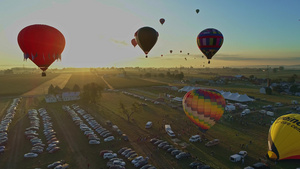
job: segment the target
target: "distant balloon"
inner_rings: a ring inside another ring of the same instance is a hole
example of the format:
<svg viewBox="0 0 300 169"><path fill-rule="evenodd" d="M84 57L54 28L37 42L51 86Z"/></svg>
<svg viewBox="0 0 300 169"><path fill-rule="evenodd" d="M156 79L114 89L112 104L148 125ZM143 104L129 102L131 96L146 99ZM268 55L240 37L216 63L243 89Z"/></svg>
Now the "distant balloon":
<svg viewBox="0 0 300 169"><path fill-rule="evenodd" d="M36 25L31 25L24 28L19 32L18 37L18 43L20 47L24 54L24 59L29 59L37 65L43 71L42 76L46 76L45 72L51 64L56 60L61 58L61 53L63 52L65 45L65 39L63 35L60 31L53 27L47 25L35 24Z"/></svg>
<svg viewBox="0 0 300 169"><path fill-rule="evenodd" d="M216 123L221 117L223 115L226 104L224 97L218 92L214 90L194 89L196 90L192 90L185 94L185 95L182 102L183 106L183 109L186 115L192 122L198 126L201 131L206 131Z"/></svg>
<svg viewBox="0 0 300 169"><path fill-rule="evenodd" d="M223 36L221 32L215 29L211 28L210 28L202 31L201 31L197 37L197 44L199 48L202 52L207 58L209 60L212 58L221 47L223 43ZM210 61L207 62L210 63Z"/></svg>
<svg viewBox="0 0 300 169"><path fill-rule="evenodd" d="M300 114L289 114L278 117L272 125L269 130L268 143L269 150L267 154L268 157L273 160L297 159L300 159L300 148L299 144L300 136Z"/></svg>
<svg viewBox="0 0 300 169"><path fill-rule="evenodd" d="M196 13L198 14L200 10L198 9L196 9Z"/></svg>
<svg viewBox="0 0 300 169"><path fill-rule="evenodd" d="M166 19L162 18L159 20L162 25L164 24L165 20Z"/></svg>
<svg viewBox="0 0 300 169"><path fill-rule="evenodd" d="M170 51L171 55L173 51L171 49Z"/></svg>
<svg viewBox="0 0 300 169"><path fill-rule="evenodd" d="M147 55L156 43L159 35L157 31L154 29L150 27L143 27L139 29L136 34L136 39L137 43L144 52L146 54L146 58L148 57Z"/></svg>
<svg viewBox="0 0 300 169"><path fill-rule="evenodd" d="M131 42L134 47L138 44L137 43L135 39L134 37L131 41Z"/></svg>
<svg viewBox="0 0 300 169"><path fill-rule="evenodd" d="M180 53L182 53L182 50L180 50Z"/></svg>
<svg viewBox="0 0 300 169"><path fill-rule="evenodd" d="M187 58L184 59L187 61Z"/></svg>
<svg viewBox="0 0 300 169"><path fill-rule="evenodd" d="M189 53L186 54L189 55Z"/></svg>
<svg viewBox="0 0 300 169"><path fill-rule="evenodd" d="M163 57L162 53L161 56L162 57Z"/></svg>

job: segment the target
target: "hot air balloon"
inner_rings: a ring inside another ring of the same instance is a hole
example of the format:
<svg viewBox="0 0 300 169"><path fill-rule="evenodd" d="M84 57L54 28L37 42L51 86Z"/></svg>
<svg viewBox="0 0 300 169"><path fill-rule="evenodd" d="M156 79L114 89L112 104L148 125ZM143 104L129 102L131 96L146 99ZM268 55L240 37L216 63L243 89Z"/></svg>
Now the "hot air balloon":
<svg viewBox="0 0 300 169"><path fill-rule="evenodd" d="M198 9L196 9L196 13L198 14L200 10Z"/></svg>
<svg viewBox="0 0 300 169"><path fill-rule="evenodd" d="M131 41L131 42L134 47L138 44L137 43L135 39L134 37Z"/></svg>
<svg viewBox="0 0 300 169"><path fill-rule="evenodd" d="M24 59L29 59L37 65L43 71L41 76L46 76L45 72L52 63L56 60L61 58L61 53L63 52L65 45L65 39L63 35L60 31L53 27L46 25L34 24L36 25L31 25L24 28L19 32L18 37L18 43L20 47L24 54Z"/></svg>
<svg viewBox="0 0 300 169"><path fill-rule="evenodd" d="M161 57L163 57L163 54L161 54Z"/></svg>
<svg viewBox="0 0 300 169"><path fill-rule="evenodd" d="M192 90L185 94L185 95L182 102L184 111L186 115L192 122L198 126L200 130L204 132L206 131L216 123L221 117L223 115L226 104L224 97L218 92L214 90L213 90L194 89L196 90Z"/></svg>
<svg viewBox="0 0 300 169"><path fill-rule="evenodd" d="M173 51L171 49L170 51L171 55Z"/></svg>
<svg viewBox="0 0 300 169"><path fill-rule="evenodd" d="M299 144L300 136L300 114L289 114L278 117L275 121L271 126L269 130L268 141L268 146L269 150L267 154L268 157L273 160L297 159L300 159L300 148Z"/></svg>
<svg viewBox="0 0 300 169"><path fill-rule="evenodd" d="M146 54L146 58L148 57L147 55L156 43L159 35L157 31L154 29L150 27L141 27L136 33L136 37L135 35L136 41L137 43L144 52Z"/></svg>
<svg viewBox="0 0 300 169"><path fill-rule="evenodd" d="M165 20L166 19L162 18L159 20L162 25L164 24Z"/></svg>
<svg viewBox="0 0 300 169"><path fill-rule="evenodd" d="M182 50L180 50L180 53L182 53Z"/></svg>
<svg viewBox="0 0 300 169"><path fill-rule="evenodd" d="M199 34L197 37L197 44L199 48L202 52L207 58L209 61L221 47L223 43L223 36L221 32L215 29L211 28L208 29L206 29L199 33ZM207 62L210 63L210 61Z"/></svg>
<svg viewBox="0 0 300 169"><path fill-rule="evenodd" d="M186 54L189 55L189 53Z"/></svg>

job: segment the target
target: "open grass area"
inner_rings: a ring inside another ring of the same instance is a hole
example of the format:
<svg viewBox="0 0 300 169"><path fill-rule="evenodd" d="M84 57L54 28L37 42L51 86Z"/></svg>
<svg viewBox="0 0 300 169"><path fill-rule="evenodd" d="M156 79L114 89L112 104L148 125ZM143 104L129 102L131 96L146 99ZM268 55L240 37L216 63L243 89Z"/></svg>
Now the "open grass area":
<svg viewBox="0 0 300 169"><path fill-rule="evenodd" d="M164 84L157 82L151 82L140 79L132 78L128 78L112 76L106 76L105 79L111 86L117 89L120 88L131 88L138 87L155 86L164 85Z"/></svg>
<svg viewBox="0 0 300 169"><path fill-rule="evenodd" d="M88 72L81 72L77 73L73 73L71 77L66 85L66 87L70 88L71 89L73 88L75 84L80 85L78 86L82 89L84 85L85 85L89 83L93 83L93 82L98 84L104 87L106 87L106 85L102 79L94 73Z"/></svg>
<svg viewBox="0 0 300 169"><path fill-rule="evenodd" d="M42 78L40 74L22 74L4 75L0 75L0 85L1 89L0 92L0 96L17 96L27 92L45 82L59 75L60 74L56 74L48 73L47 76L43 77Z"/></svg>

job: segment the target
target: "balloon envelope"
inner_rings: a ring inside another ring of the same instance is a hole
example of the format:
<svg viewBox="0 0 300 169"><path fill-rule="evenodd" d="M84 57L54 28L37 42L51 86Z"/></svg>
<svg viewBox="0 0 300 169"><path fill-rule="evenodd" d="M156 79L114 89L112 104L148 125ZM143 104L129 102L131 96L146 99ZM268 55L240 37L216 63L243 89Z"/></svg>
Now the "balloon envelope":
<svg viewBox="0 0 300 169"><path fill-rule="evenodd" d="M137 43L135 39L134 37L131 41L131 42L134 47L138 44Z"/></svg>
<svg viewBox="0 0 300 169"><path fill-rule="evenodd" d="M18 43L20 47L24 54L24 59L28 59L28 58L37 65L40 69L44 71L56 60L61 58L61 53L63 52L65 45L65 39L63 35L60 31L53 27L47 25L43 25L37 24L35 25L31 25L24 28L19 32L18 37Z"/></svg>
<svg viewBox="0 0 300 169"><path fill-rule="evenodd" d="M165 20L166 19L162 18L159 20L162 25L164 24Z"/></svg>
<svg viewBox="0 0 300 169"><path fill-rule="evenodd" d="M146 55L147 58L147 55L156 43L158 38L158 32L154 29L150 27L141 27L137 32L135 38L137 43L144 52Z"/></svg>
<svg viewBox="0 0 300 169"><path fill-rule="evenodd" d="M269 158L274 160L295 159L300 159L300 142L299 144L300 136L300 114L289 114L278 117L272 125L269 130L268 142L268 146L269 150L267 154Z"/></svg>
<svg viewBox="0 0 300 169"><path fill-rule="evenodd" d="M198 126L201 131L206 131L211 127L220 119L224 112L225 107L226 105L224 97L218 92L214 90L210 90L196 89L197 90L192 90L185 94L182 104L183 104L183 109L186 115L192 122Z"/></svg>
<svg viewBox="0 0 300 169"><path fill-rule="evenodd" d="M172 53L172 50L170 50L170 53Z"/></svg>
<svg viewBox="0 0 300 169"><path fill-rule="evenodd" d="M200 10L198 9L196 9L196 13L199 13Z"/></svg>
<svg viewBox="0 0 300 169"><path fill-rule="evenodd" d="M206 29L199 33L199 34L197 37L197 44L199 48L202 52L207 58L207 59L211 59L221 47L223 43L223 36L221 32L215 29L211 28L207 29Z"/></svg>

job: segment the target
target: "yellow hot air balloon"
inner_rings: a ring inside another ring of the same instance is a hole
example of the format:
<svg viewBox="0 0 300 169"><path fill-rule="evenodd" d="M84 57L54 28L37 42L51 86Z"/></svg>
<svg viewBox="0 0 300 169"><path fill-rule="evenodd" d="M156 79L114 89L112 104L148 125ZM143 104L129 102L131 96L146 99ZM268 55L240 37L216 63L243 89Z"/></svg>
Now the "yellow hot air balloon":
<svg viewBox="0 0 300 169"><path fill-rule="evenodd" d="M283 115L276 119L276 120L270 128L269 130L268 143L269 150L267 154L270 159L275 160L296 159L300 159L300 142L299 144L300 136L300 114L289 114L287 115Z"/></svg>

